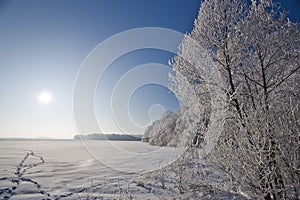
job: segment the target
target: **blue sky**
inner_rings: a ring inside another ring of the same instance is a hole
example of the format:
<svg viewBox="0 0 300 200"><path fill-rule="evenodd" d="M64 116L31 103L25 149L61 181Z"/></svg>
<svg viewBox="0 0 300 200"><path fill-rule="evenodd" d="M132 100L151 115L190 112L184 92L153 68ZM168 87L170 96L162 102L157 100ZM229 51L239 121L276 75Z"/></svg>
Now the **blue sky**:
<svg viewBox="0 0 300 200"><path fill-rule="evenodd" d="M148 1L136 0L47 0L0 0L0 106L0 137L37 137L70 138L77 133L73 119L72 102L73 87L76 75L84 59L96 45L114 34L134 28L145 27L160 27L172 29L183 33L190 32L200 4L200 0L152 0ZM116 128L110 125L111 121L107 103L106 95L110 95L113 86L123 74L135 66L153 62L167 65L168 59L172 57L171 53L148 49L127 54L121 57L111 65L104 77L107 82L106 93L96 93L95 100L95 111L100 121L105 121L104 133L119 132ZM148 113L151 106L161 104L168 110L177 110L179 105L173 94L166 88L156 85L145 85L134 92L128 106L132 119L141 125L149 123L152 117L155 118L160 109L152 109L153 112ZM300 7L298 0L283 1L283 6L290 11L290 18L294 21L300 21L298 11ZM43 91L47 91L52 94L54 100L45 106L37 101L37 95Z"/></svg>

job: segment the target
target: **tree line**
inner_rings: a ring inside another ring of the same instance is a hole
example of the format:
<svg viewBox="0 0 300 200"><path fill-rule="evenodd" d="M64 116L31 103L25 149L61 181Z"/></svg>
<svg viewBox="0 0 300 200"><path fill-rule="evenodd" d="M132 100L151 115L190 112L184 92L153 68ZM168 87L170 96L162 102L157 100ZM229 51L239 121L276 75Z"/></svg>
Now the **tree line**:
<svg viewBox="0 0 300 200"><path fill-rule="evenodd" d="M268 199L300 199L300 124L299 100L300 96L299 61L300 44L299 35L299 24L291 22L287 17L287 12L271 0L252 0L251 3L241 0L206 0L201 3L198 16L195 21L193 30L185 35L178 53L170 62L174 70L170 75L170 88L176 95L180 101L182 108L177 114L169 115L162 121L167 121L166 126L174 133L177 125L182 127L175 135L180 131L181 135L176 141L183 141L184 145L203 144L207 141L208 130L217 123L222 124L222 128L216 144L211 152L206 158L215 165L222 167L231 178L230 184L232 188L239 188L253 197ZM216 116L226 116L218 121ZM165 140L172 140L172 138L165 138ZM148 129L146 133L152 132Z"/></svg>

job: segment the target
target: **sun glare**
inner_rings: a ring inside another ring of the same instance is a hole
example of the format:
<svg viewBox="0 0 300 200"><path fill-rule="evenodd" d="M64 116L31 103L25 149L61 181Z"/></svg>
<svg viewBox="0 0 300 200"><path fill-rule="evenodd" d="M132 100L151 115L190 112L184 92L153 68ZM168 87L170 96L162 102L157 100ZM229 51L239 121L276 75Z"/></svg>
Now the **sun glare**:
<svg viewBox="0 0 300 200"><path fill-rule="evenodd" d="M40 103L44 104L47 104L51 102L53 100L52 95L48 92L44 92L40 93L37 97L37 99Z"/></svg>

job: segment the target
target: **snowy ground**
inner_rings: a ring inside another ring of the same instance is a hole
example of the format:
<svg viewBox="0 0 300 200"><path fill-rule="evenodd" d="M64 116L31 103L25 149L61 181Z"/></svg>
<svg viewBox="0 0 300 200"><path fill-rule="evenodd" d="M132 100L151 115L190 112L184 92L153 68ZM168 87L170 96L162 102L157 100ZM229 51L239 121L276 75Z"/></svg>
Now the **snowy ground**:
<svg viewBox="0 0 300 200"><path fill-rule="evenodd" d="M94 141L82 143L78 141L0 141L0 199L246 199L240 195L228 192L216 190L207 185L191 184L188 192L179 193L178 184L176 177L176 173L167 167L162 171L160 166L166 166L176 158L174 148L163 148L150 146L146 143L138 142L118 142Z"/></svg>

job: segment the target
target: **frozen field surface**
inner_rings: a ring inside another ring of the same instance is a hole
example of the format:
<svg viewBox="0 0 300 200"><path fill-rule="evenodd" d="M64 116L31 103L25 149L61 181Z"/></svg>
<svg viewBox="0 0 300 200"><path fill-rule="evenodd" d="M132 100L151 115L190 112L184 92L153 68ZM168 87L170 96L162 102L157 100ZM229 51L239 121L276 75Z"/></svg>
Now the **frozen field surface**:
<svg viewBox="0 0 300 200"><path fill-rule="evenodd" d="M148 170L155 169L164 159L164 148L150 146L146 143L138 142L128 142L90 141L82 143L79 141L0 141L0 198L23 199L39 199L43 198L60 199L76 199L81 197L90 198L94 195L106 197L105 195L114 198L117 194L117 198L131 190L130 186L132 180L139 174ZM148 192L144 188L140 188L140 192L135 188L131 188L136 195ZM120 192L127 190L123 194Z"/></svg>
<svg viewBox="0 0 300 200"><path fill-rule="evenodd" d="M179 149L155 147L143 142L121 141L116 142L104 141L88 141L84 142L76 141L0 141L0 199L79 199L245 199L242 196L223 191L213 192L206 188L200 189L184 194L179 194L171 172L169 178L165 178L165 187L161 187L161 177L159 173L161 166L168 166L180 153Z"/></svg>

